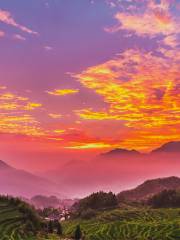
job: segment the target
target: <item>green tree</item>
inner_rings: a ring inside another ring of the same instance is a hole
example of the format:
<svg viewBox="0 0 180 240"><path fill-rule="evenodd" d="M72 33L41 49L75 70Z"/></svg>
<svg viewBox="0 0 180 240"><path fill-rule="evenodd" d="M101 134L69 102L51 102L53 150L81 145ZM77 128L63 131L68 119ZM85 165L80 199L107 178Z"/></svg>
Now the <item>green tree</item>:
<svg viewBox="0 0 180 240"><path fill-rule="evenodd" d="M61 236L63 232L62 230L62 226L58 220L55 220L54 222L54 226L56 229L58 235Z"/></svg>
<svg viewBox="0 0 180 240"><path fill-rule="evenodd" d="M53 222L50 220L48 224L48 233L53 233Z"/></svg>
<svg viewBox="0 0 180 240"><path fill-rule="evenodd" d="M163 190L163 191L155 195L150 199L149 200L149 204L153 206L152 207L156 208L160 208L175 207L180 207L180 193L174 190Z"/></svg>
<svg viewBox="0 0 180 240"><path fill-rule="evenodd" d="M96 210L112 208L117 207L118 203L116 196L116 195L111 192L105 193L107 192L99 191L101 192L94 193L85 198L80 200L79 202L74 205L74 207L77 211L82 212L83 210L92 209Z"/></svg>
<svg viewBox="0 0 180 240"><path fill-rule="evenodd" d="M82 236L82 234L80 226L81 225L77 225L75 232L74 237L75 240L80 240Z"/></svg>
<svg viewBox="0 0 180 240"><path fill-rule="evenodd" d="M80 213L81 218L86 219L90 219L95 217L96 215L96 210L88 208L84 210Z"/></svg>

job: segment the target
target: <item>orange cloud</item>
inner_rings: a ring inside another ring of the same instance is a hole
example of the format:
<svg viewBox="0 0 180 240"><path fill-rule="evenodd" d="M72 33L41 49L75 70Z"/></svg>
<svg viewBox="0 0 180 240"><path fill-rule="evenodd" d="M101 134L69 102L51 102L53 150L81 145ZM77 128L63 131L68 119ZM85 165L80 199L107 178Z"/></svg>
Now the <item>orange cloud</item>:
<svg viewBox="0 0 180 240"><path fill-rule="evenodd" d="M97 143L81 143L77 145L65 147L65 148L70 149L75 149L79 150L84 149L96 149L101 148L99 149L108 148L112 147L112 145L107 143L99 142L95 142ZM75 144L77 144L76 142Z"/></svg>
<svg viewBox="0 0 180 240"><path fill-rule="evenodd" d="M53 133L61 134L65 132L65 130L63 129L57 129L53 131L55 132Z"/></svg>
<svg viewBox="0 0 180 240"><path fill-rule="evenodd" d="M24 106L24 110L33 110L42 106L42 104L40 103L28 102L26 106Z"/></svg>
<svg viewBox="0 0 180 240"><path fill-rule="evenodd" d="M20 114L16 115L0 114L0 132L2 133L15 134L19 134L31 136L40 136L44 135L44 134L42 130L39 126L39 122L32 116L27 114L26 115Z"/></svg>
<svg viewBox="0 0 180 240"><path fill-rule="evenodd" d="M90 108L88 109L77 110L73 111L82 119L91 120L114 120L112 119L116 120L121 119L121 117L117 115L112 115L107 112L102 112L104 111L99 112L95 112L91 109Z"/></svg>
<svg viewBox="0 0 180 240"><path fill-rule="evenodd" d="M71 130L69 129L62 135L61 136L64 141L64 146L62 146L66 149L74 149L78 150L89 149L97 149L110 148L114 146L116 146L112 141L108 141L108 139L104 139L99 137L97 138L86 133L86 131L79 130L77 129L73 129Z"/></svg>
<svg viewBox="0 0 180 240"><path fill-rule="evenodd" d="M180 100L179 83L177 77L179 74L179 57L175 49L173 53L173 58L167 54L163 57L157 56L151 53L147 53L136 50L128 50L117 57L102 64L88 68L80 74L76 75L76 77L82 85L93 90L104 98L104 100L108 105L107 110L99 111L93 111L93 109L82 109L75 112L81 119L90 120L114 120L121 121L121 125L128 127L131 131L133 136L127 137L127 141L132 137L133 139L131 145L136 148L142 148L143 144L147 149L154 142L154 138L160 136L165 135L164 140L170 137L163 133L166 128L168 133L172 129L176 129L176 133L171 134L171 140L177 140L179 136L178 131L180 124ZM136 132L136 136L132 133ZM137 139L141 138L141 142ZM143 134L148 131L148 134Z"/></svg>
<svg viewBox="0 0 180 240"><path fill-rule="evenodd" d="M79 92L79 90L77 89L56 89L53 91L47 91L48 94L58 96L63 96L71 94L75 94Z"/></svg>
<svg viewBox="0 0 180 240"><path fill-rule="evenodd" d="M37 136L44 135L43 131L45 131L40 127L40 123L35 117L28 113L29 112L37 108L41 107L41 104L37 103L31 102L29 98L22 96L20 96L11 92L7 91L7 87L5 86L1 86L0 89L0 111L1 109L0 116L0 133L17 134L28 135L33 136Z"/></svg>
<svg viewBox="0 0 180 240"><path fill-rule="evenodd" d="M5 92L7 93L1 93L0 96L0 109L3 110L33 110L42 106L42 104L38 103L36 103L29 101L30 100L26 97L19 96L15 94L10 92ZM5 86L4 88L0 88L0 90L3 90L7 88Z"/></svg>
<svg viewBox="0 0 180 240"><path fill-rule="evenodd" d="M62 117L62 115L61 114L49 113L48 116L54 119L58 119Z"/></svg>
<svg viewBox="0 0 180 240"><path fill-rule="evenodd" d="M0 100L12 100L27 101L28 99L28 98L15 95L15 94L8 92L6 93L4 93L0 95ZM5 88L1 88L1 90L4 89L6 89L6 86Z"/></svg>

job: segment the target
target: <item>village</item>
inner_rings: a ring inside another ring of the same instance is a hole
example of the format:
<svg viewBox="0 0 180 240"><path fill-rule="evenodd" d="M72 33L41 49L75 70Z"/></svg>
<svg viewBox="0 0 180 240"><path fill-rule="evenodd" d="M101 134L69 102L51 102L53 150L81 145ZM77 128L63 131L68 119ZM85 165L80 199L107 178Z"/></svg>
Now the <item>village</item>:
<svg viewBox="0 0 180 240"><path fill-rule="evenodd" d="M60 222L70 219L70 211L69 209L65 207L61 208L60 206L59 208L47 207L49 208L39 209L38 212L42 219L44 219L46 221L60 221Z"/></svg>

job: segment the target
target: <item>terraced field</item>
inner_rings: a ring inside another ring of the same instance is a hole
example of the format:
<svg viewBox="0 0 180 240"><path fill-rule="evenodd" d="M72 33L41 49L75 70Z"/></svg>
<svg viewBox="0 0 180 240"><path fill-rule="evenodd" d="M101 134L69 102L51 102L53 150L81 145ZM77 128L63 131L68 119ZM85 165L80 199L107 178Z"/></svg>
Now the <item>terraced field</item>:
<svg viewBox="0 0 180 240"><path fill-rule="evenodd" d="M1 202L0 200L0 239L3 240L29 240L28 238L29 236L25 234L23 230L25 225L24 217L22 213L19 211L17 207L14 207L9 204L9 202Z"/></svg>
<svg viewBox="0 0 180 240"><path fill-rule="evenodd" d="M11 204L8 200L2 202L0 198L0 240L44 240L48 239L49 240L59 240L58 236L55 234L50 235L46 238L44 234L41 236L38 234L37 236L33 236L29 229L28 231L26 226L28 221L27 217L21 212L17 206Z"/></svg>
<svg viewBox="0 0 180 240"><path fill-rule="evenodd" d="M76 228L77 224L81 224L81 228L86 240L180 240L180 209L162 209L158 210L148 209L139 209L125 210L117 209L110 211L106 211L98 213L96 217L90 220L81 220L83 219L65 221L63 225L64 235L65 236L70 238L73 234ZM45 240L45 237L33 237L29 232L25 231L25 225L27 220L25 219L23 214L18 209L7 202L0 202L0 240ZM60 239L55 235L50 235L47 239L51 240L55 240Z"/></svg>
<svg viewBox="0 0 180 240"><path fill-rule="evenodd" d="M167 209L155 210L151 209L147 210L115 210L98 214L96 218L92 220L78 220L70 221L64 224L64 230L67 235L71 236L77 224L80 224L83 232L87 240L180 240L180 209Z"/></svg>

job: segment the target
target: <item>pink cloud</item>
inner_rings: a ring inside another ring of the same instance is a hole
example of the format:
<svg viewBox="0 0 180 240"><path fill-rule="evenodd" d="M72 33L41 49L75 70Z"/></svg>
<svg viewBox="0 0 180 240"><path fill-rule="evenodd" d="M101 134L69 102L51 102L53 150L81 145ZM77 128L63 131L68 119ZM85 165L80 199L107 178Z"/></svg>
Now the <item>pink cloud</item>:
<svg viewBox="0 0 180 240"><path fill-rule="evenodd" d="M25 41L26 39L26 38L19 34L15 34L14 33L13 38L20 41Z"/></svg>
<svg viewBox="0 0 180 240"><path fill-rule="evenodd" d="M48 46L44 46L44 48L46 51L50 51L53 50L53 47L46 45Z"/></svg>
<svg viewBox="0 0 180 240"><path fill-rule="evenodd" d="M0 37L4 37L5 35L5 33L4 32L0 30Z"/></svg>
<svg viewBox="0 0 180 240"><path fill-rule="evenodd" d="M38 33L25 26L20 24L16 22L14 18L12 16L10 12L6 11L0 9L0 21L4 23L12 26L19 29L24 32L25 32L29 34L33 34L37 35Z"/></svg>

